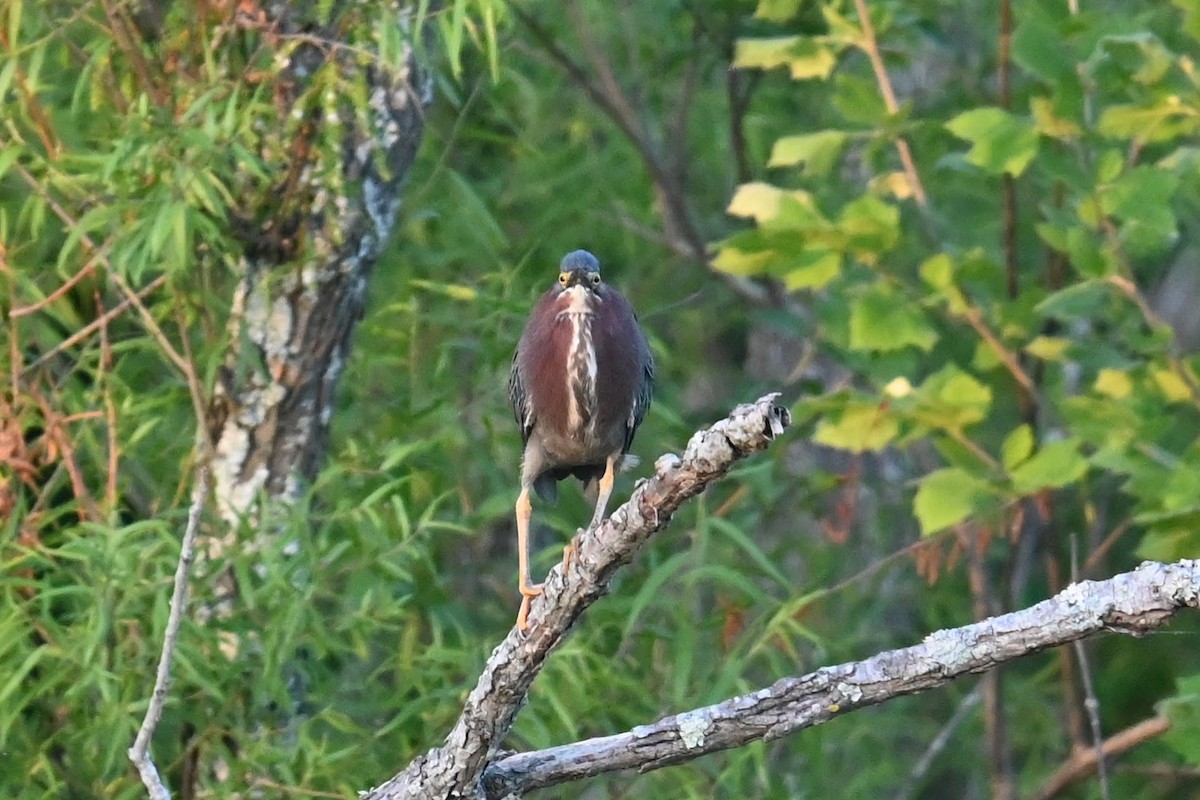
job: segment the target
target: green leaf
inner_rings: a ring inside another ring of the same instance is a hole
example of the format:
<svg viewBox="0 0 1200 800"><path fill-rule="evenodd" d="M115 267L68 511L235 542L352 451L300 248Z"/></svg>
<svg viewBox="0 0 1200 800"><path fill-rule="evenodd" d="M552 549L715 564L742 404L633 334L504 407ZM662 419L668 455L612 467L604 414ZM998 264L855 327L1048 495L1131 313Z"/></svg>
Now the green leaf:
<svg viewBox="0 0 1200 800"><path fill-rule="evenodd" d="M11 143L7 143L0 148L0 179L5 174L22 154L24 149L19 146Z"/></svg>
<svg viewBox="0 0 1200 800"><path fill-rule="evenodd" d="M1176 694L1156 704L1158 712L1170 719L1170 727L1162 736L1162 741L1190 764L1200 764L1200 672L1178 678Z"/></svg>
<svg viewBox="0 0 1200 800"><path fill-rule="evenodd" d="M837 62L835 51L825 44L810 37L798 36L737 40L732 66L740 68L758 68L767 69L787 65L793 79L827 78Z"/></svg>
<svg viewBox="0 0 1200 800"><path fill-rule="evenodd" d="M1186 381L1172 369L1158 368L1151 371L1151 375L1158 389L1169 402L1186 402L1192 400L1192 393Z"/></svg>
<svg viewBox="0 0 1200 800"><path fill-rule="evenodd" d="M782 189L763 182L753 182L739 186L726 209L730 215L753 219L760 223L774 218L779 212L780 202L785 193Z"/></svg>
<svg viewBox="0 0 1200 800"><path fill-rule="evenodd" d="M1034 437L1031 427L1027 424L1023 424L1012 431L1005 439L1001 448L1002 463L1006 469L1011 470L1028 459L1033 450L1034 444Z"/></svg>
<svg viewBox="0 0 1200 800"><path fill-rule="evenodd" d="M809 134L787 136L779 139L774 143L768 165L772 167L804 164L806 175L821 176L828 174L833 168L845 145L848 136L844 131L828 130Z"/></svg>
<svg viewBox="0 0 1200 800"><path fill-rule="evenodd" d="M1045 361L1052 361L1057 362L1065 360L1066 354L1071 345L1071 340L1063 337L1043 336L1037 336L1029 344L1024 347L1025 351L1034 356Z"/></svg>
<svg viewBox="0 0 1200 800"><path fill-rule="evenodd" d="M1030 102L1030 109L1034 122L1035 130L1042 135L1069 142L1077 141L1082 132L1080 125L1072 120L1059 115L1056 111L1052 102L1049 98L1041 97L1033 97Z"/></svg>
<svg viewBox="0 0 1200 800"><path fill-rule="evenodd" d="M1088 461L1078 452L1078 443L1074 438L1050 443L1044 446L1027 461L1010 471L1010 477L1014 490L1020 494L1029 494L1048 488L1059 488L1079 480L1088 470Z"/></svg>
<svg viewBox="0 0 1200 800"><path fill-rule="evenodd" d="M871 264L877 262L877 257L894 248L900 239L899 211L897 207L871 195L865 195L846 204L837 225L846 237L846 247L866 263Z"/></svg>
<svg viewBox="0 0 1200 800"><path fill-rule="evenodd" d="M791 589L793 585L793 580L783 573L778 566L749 535L729 520L714 516L710 516L705 519L705 523L711 526L720 534L734 543L769 577L780 587L784 589Z"/></svg>
<svg viewBox="0 0 1200 800"><path fill-rule="evenodd" d="M1096 392L1117 400L1123 399L1129 396L1133 389L1133 382L1127 371L1110 368L1102 368L1098 373L1093 388Z"/></svg>
<svg viewBox="0 0 1200 800"><path fill-rule="evenodd" d="M1013 60L1025 70L1035 75L1047 83L1055 85L1075 78L1075 58L1070 48L1065 46L1063 34L1041 15L1032 12L1023 15L1021 20L1013 34L1012 49Z"/></svg>
<svg viewBox="0 0 1200 800"><path fill-rule="evenodd" d="M1035 306L1035 311L1043 316L1062 320L1081 319L1093 319L1100 316L1102 308L1110 302L1111 294L1109 287L1101 280L1087 280L1064 288L1046 297Z"/></svg>
<svg viewBox="0 0 1200 800"><path fill-rule="evenodd" d="M876 451L885 447L895 439L899 431L898 425L893 415L880 403L852 402L843 409L840 414L827 416L821 419L813 435L813 442L854 452Z"/></svg>
<svg viewBox="0 0 1200 800"><path fill-rule="evenodd" d="M1121 235L1134 256L1147 256L1158 252L1173 244L1178 237L1176 216L1172 206L1172 200L1179 185L1179 177L1171 172L1151 166L1139 166L1127 171L1101 193L1101 206L1104 212L1122 219Z"/></svg>
<svg viewBox="0 0 1200 800"><path fill-rule="evenodd" d="M944 253L939 253L923 261L919 268L919 273L922 280L933 289L944 290L954 286L954 266L950 256Z"/></svg>
<svg viewBox="0 0 1200 800"><path fill-rule="evenodd" d="M920 525L923 536L928 536L960 522L982 509L989 496L987 485L964 470L955 467L938 470L927 475L922 479L914 500L913 509Z"/></svg>
<svg viewBox="0 0 1200 800"><path fill-rule="evenodd" d="M992 396L990 389L971 375L952 365L948 365L927 378L917 390L923 412L936 419L942 428L961 428L985 419L990 409Z"/></svg>
<svg viewBox="0 0 1200 800"><path fill-rule="evenodd" d="M891 351L913 346L928 353L939 337L920 309L885 285L876 285L852 300L849 327L851 349L863 351Z"/></svg>
<svg viewBox="0 0 1200 800"><path fill-rule="evenodd" d="M972 146L966 157L969 162L993 174L1007 173L1018 177L1037 153L1038 145L1038 135L1031 121L998 108L989 107L975 109L962 113L946 124L947 129L958 137L971 142Z"/></svg>
<svg viewBox="0 0 1200 800"><path fill-rule="evenodd" d="M1140 104L1110 105L1102 112L1097 124L1098 131L1105 136L1129 140L1136 139L1145 143L1165 142L1179 137L1193 135L1200 127L1200 123L1190 108L1178 102L1178 98L1173 95L1169 95L1155 101Z"/></svg>
<svg viewBox="0 0 1200 800"><path fill-rule="evenodd" d="M1156 35L1147 31L1109 35L1103 39L1087 66L1093 70L1106 62L1114 66L1136 83L1147 85L1159 83L1178 60Z"/></svg>
<svg viewBox="0 0 1200 800"><path fill-rule="evenodd" d="M767 263L773 258L772 253L760 251L756 252L748 252L726 245L720 248L716 256L711 263L712 267L722 272L745 277L749 277L763 274Z"/></svg>
<svg viewBox="0 0 1200 800"><path fill-rule="evenodd" d="M786 287L790 291L822 288L839 275L842 268L842 254L835 252L817 249L809 249L784 262L780 272Z"/></svg>
<svg viewBox="0 0 1200 800"><path fill-rule="evenodd" d="M1191 0L1172 0L1172 4L1178 8L1183 18L1183 23L1180 30L1194 39L1200 40L1200 6ZM1200 760L1193 760L1193 763L1200 763Z"/></svg>
<svg viewBox="0 0 1200 800"><path fill-rule="evenodd" d="M1191 514L1172 513L1169 519L1148 519L1144 524L1159 526L1171 521L1176 524L1162 529L1153 529L1146 534L1136 548L1135 553L1139 559L1171 562L1186 558L1193 558L1200 547L1200 532L1196 529L1200 522L1200 509L1194 509Z"/></svg>
<svg viewBox="0 0 1200 800"><path fill-rule="evenodd" d="M1116 273L1118 269L1118 265L1110 249L1102 248L1095 232L1079 227L1073 227L1067 233L1067 253L1071 262L1080 273L1090 278L1103 278Z"/></svg>
<svg viewBox="0 0 1200 800"><path fill-rule="evenodd" d="M803 0L759 0L754 14L756 18L777 22L786 22L796 16Z"/></svg>
<svg viewBox="0 0 1200 800"><path fill-rule="evenodd" d="M446 51L450 57L451 71L456 80L461 78L462 72L462 49L466 24L466 0L455 0L450 16L438 15L439 25L446 47Z"/></svg>

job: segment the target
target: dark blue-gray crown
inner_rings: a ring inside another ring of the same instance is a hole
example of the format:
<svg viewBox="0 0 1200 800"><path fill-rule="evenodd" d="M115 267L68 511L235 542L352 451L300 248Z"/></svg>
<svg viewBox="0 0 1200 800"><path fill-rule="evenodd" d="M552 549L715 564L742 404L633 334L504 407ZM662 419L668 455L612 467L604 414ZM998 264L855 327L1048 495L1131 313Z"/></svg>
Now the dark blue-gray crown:
<svg viewBox="0 0 1200 800"><path fill-rule="evenodd" d="M580 249L569 253L563 258L560 267L560 272L567 272L582 271L590 273L600 273L600 264L597 258L591 253L585 250Z"/></svg>

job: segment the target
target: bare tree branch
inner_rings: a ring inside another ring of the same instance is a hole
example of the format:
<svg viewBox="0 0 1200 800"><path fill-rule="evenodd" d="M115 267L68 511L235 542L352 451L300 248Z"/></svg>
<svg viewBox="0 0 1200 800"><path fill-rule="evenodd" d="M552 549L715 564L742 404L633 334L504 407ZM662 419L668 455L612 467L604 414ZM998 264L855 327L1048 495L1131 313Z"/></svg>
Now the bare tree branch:
<svg viewBox="0 0 1200 800"><path fill-rule="evenodd" d="M1164 716L1154 716L1117 733L1105 740L1100 748L1076 748L1071 755L1042 785L1036 792L1031 795L1032 800L1049 800L1057 795L1072 783L1088 776L1095 772L1098 764L1097 750L1101 751L1105 758L1112 758L1143 742L1165 733L1170 727L1170 721Z"/></svg>
<svg viewBox="0 0 1200 800"><path fill-rule="evenodd" d="M727 418L692 436L682 457L667 454L656 460L654 477L640 483L629 500L602 525L576 535L574 556L566 567L556 566L545 581L544 594L534 599L525 634L514 628L493 652L445 744L414 760L405 770L363 796L370 799L482 797L481 775L496 755L532 683L551 651L558 645L586 608L606 593L616 570L628 563L652 534L664 528L681 504L727 472L736 461L766 448L790 423L789 411L775 402L778 394L770 394L753 403L737 406Z"/></svg>
<svg viewBox="0 0 1200 800"><path fill-rule="evenodd" d="M205 458L199 465L175 574L169 614L154 685L147 711L128 756L135 765L152 800L169 800L170 794L162 780L149 752L149 745L162 714L167 696L172 662L186 606L188 585L201 513L209 493L210 477L208 462ZM198 447L199 452L207 449Z"/></svg>
<svg viewBox="0 0 1200 800"><path fill-rule="evenodd" d="M1022 610L955 629L933 632L919 645L879 654L861 661L824 668L804 676L784 678L760 690L705 707L667 717L624 733L507 757L488 768L485 774L486 797L499 798L611 771L633 769L644 772L758 740L778 738L860 708L940 686L964 674L982 672L1012 660L1106 630L1140 636L1165 624L1181 607L1200 608L1200 560L1185 560L1171 565L1147 562L1137 569L1102 582L1087 581L1073 584L1052 598ZM1154 719L1104 743L1105 753L1118 752L1165 729L1163 719ZM1095 751L1088 748L1070 761L1071 771L1094 768Z"/></svg>

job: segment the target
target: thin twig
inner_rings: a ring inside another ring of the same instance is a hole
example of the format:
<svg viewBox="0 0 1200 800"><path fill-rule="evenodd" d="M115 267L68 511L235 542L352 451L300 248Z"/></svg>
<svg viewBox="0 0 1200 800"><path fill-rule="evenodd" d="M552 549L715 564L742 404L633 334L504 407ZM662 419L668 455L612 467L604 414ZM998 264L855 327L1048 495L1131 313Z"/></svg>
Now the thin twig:
<svg viewBox="0 0 1200 800"><path fill-rule="evenodd" d="M90 336L97 330L122 313L133 304L129 299L123 301L44 353L20 371L21 377L29 377L33 371L55 357L63 351ZM166 276L158 276L137 293L139 298L144 298L163 285L166 281Z"/></svg>
<svg viewBox="0 0 1200 800"><path fill-rule="evenodd" d="M975 306L968 306L961 316L980 337L993 352L1011 375L1028 394L1030 398L1036 401L1037 396L1036 385L1021 365L1017 356L1008 349L990 329L979 311Z"/></svg>
<svg viewBox="0 0 1200 800"><path fill-rule="evenodd" d="M1009 800L1015 797L1015 782L1013 774L1011 747L1003 699L1003 670L999 666L983 676L980 683L993 800ZM986 559L986 531L972 526L968 543L968 576L973 605L973 616L979 622L994 615L995 600Z"/></svg>
<svg viewBox="0 0 1200 800"><path fill-rule="evenodd" d="M611 60L595 40L587 23L574 4L567 5L584 52L597 78L593 78L560 44L558 39L530 14L513 3L507 8L530 33L532 39L550 61L558 66L610 119L635 148L645 167L658 200L664 233L672 251L708 266L709 256L708 248L693 219L679 171L672 169L653 142L650 132L638 117L638 110L618 80ZM731 287L756 302L762 302L764 294L738 276L717 273ZM681 157L673 160L680 163L686 159Z"/></svg>
<svg viewBox="0 0 1200 800"><path fill-rule="evenodd" d="M875 32L865 0L855 0L855 6L863 33L861 46L871 64L886 110L893 116L899 112L899 107L892 84L881 56ZM919 207L925 214L928 223L929 202L906 139L902 135L897 135L895 145L904 171Z"/></svg>
<svg viewBox="0 0 1200 800"><path fill-rule="evenodd" d="M666 125L667 141L677 144L672 157L672 170L681 184L685 186L690 159L686 144L689 124L703 50L701 46L702 30L699 20L693 18L692 45L684 75L682 88L678 94L678 99L673 119Z"/></svg>
<svg viewBox="0 0 1200 800"><path fill-rule="evenodd" d="M188 584L201 513L209 492L210 476L208 458L204 457L197 466L197 474L175 574L169 614L153 689L147 710L132 747L128 751L128 756L135 765L152 800L169 800L171 794L163 782L149 752L149 745L162 714L168 692L171 666L186 605ZM198 453L208 448L198 447Z"/></svg>
<svg viewBox="0 0 1200 800"><path fill-rule="evenodd" d="M22 373L22 352L20 346L20 332L17 322L10 313L8 320L10 390L14 398L20 397L20 380ZM0 239L0 271L7 275L6 285L9 308L15 307L17 277L15 272L7 262L7 251L4 242Z"/></svg>
<svg viewBox="0 0 1200 800"><path fill-rule="evenodd" d="M819 592L813 599L825 599L831 597L857 583L869 578L883 568L932 544L937 544L942 540L954 534L954 528L948 528L940 532L914 541L876 560L852 575Z"/></svg>
<svg viewBox="0 0 1200 800"><path fill-rule="evenodd" d="M964 722L979 703L982 697L981 684L977 684L975 688L965 696L952 716L941 728L913 768L905 785L896 795L896 800L906 800L911 797L936 757L945 748L954 732Z"/></svg>
<svg viewBox="0 0 1200 800"><path fill-rule="evenodd" d="M1090 775L1097 766L1097 752L1094 748L1076 749L1065 762L1046 779L1038 789L1030 795L1030 800L1050 800L1062 792L1071 784ZM1105 758L1113 758L1131 749L1135 746L1165 733L1170 727L1169 718L1162 716L1155 716L1122 730L1103 742L1101 750Z"/></svg>
<svg viewBox="0 0 1200 800"><path fill-rule="evenodd" d="M1088 556L1081 570L1084 577L1090 575L1095 571L1114 544L1127 532L1132 529L1133 519L1127 518L1116 526L1112 530Z"/></svg>
<svg viewBox="0 0 1200 800"><path fill-rule="evenodd" d="M110 278L138 311L147 330L164 351L168 358L181 370L191 383L195 381L196 377L190 364L185 361L171 344L141 300L141 296L132 289L101 252L100 248L88 234L82 234L80 241L90 253L100 257ZM45 191L33 175L21 165L15 164L14 169L30 187L44 199L59 218L69 227L78 227L79 222Z"/></svg>
<svg viewBox="0 0 1200 800"><path fill-rule="evenodd" d="M167 356L180 370L187 378L190 384L196 379L192 366L173 346L146 306L142 303L140 295L132 289L122 276L109 268L109 276L129 302L133 305L138 312L146 329L159 345Z"/></svg>
<svg viewBox="0 0 1200 800"><path fill-rule="evenodd" d="M1179 356L1175 329L1155 312L1134 281L1124 275L1115 274L1107 277L1106 282L1118 289L1137 307L1145 322L1149 327L1168 331L1171 336L1166 355L1173 371L1183 382L1188 389L1194 404L1200 407L1200 381L1186 361ZM1119 254L1119 242L1117 233L1110 220L1105 219L1104 223L1110 242ZM1120 255L1126 274L1132 274L1128 264L1124 263L1124 257Z"/></svg>
<svg viewBox="0 0 1200 800"><path fill-rule="evenodd" d="M15 318L32 314L50 305L61 297L84 278L92 274L96 265L105 257L112 244L111 237L97 251L93 252L80 270L43 299L24 306L14 308L9 312L10 316Z"/></svg>
<svg viewBox="0 0 1200 800"><path fill-rule="evenodd" d="M747 150L748 146L745 128L745 119L755 90L761 77L761 73L754 73L747 78L745 70L729 69L726 81L726 91L730 110L729 133L731 150L734 158L735 174L738 184L750 182L752 174Z"/></svg>
<svg viewBox="0 0 1200 800"><path fill-rule="evenodd" d="M1085 747L1087 743L1086 727L1080 705L1077 701L1080 693L1078 688L1077 675L1070 648L1059 648L1056 652L1058 659L1058 671L1061 683L1061 696L1063 711L1063 722L1072 749ZM1044 555L1047 584L1051 592L1059 593L1067 582L1063 576L1058 557L1051 548L1047 548Z"/></svg>
<svg viewBox="0 0 1200 800"><path fill-rule="evenodd" d="M1090 724L1097 772L1102 800L1110 800L1109 784L1100 714L1100 706L1093 682L1091 666L1083 641L1076 641L1073 645L1079 668L1085 695L1084 704ZM1073 532L1070 537L1072 576L1073 583L1079 580L1077 535Z"/></svg>

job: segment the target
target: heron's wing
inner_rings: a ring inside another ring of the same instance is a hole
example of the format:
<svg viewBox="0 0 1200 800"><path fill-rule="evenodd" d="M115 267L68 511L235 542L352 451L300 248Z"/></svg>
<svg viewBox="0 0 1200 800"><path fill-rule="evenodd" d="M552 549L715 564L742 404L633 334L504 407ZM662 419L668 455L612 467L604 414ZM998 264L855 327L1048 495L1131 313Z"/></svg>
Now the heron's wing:
<svg viewBox="0 0 1200 800"><path fill-rule="evenodd" d="M516 420L520 428L523 443L527 443L534 424L534 416L519 364L520 349L514 355L509 378L509 400Z"/></svg>
<svg viewBox="0 0 1200 800"><path fill-rule="evenodd" d="M653 356L643 334L641 372L635 391L629 419L627 423L625 447L625 452L629 449L637 429L644 419L652 401L655 368Z"/></svg>

